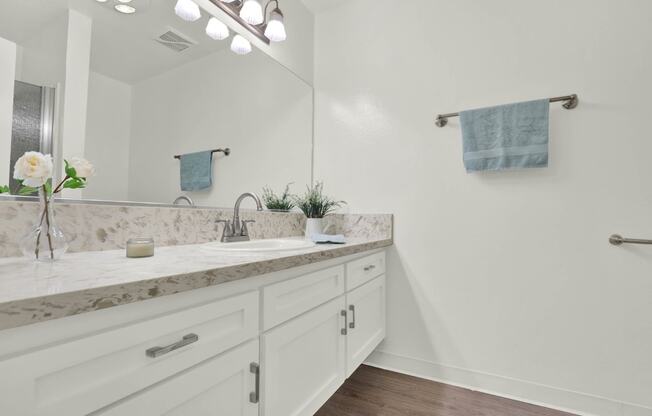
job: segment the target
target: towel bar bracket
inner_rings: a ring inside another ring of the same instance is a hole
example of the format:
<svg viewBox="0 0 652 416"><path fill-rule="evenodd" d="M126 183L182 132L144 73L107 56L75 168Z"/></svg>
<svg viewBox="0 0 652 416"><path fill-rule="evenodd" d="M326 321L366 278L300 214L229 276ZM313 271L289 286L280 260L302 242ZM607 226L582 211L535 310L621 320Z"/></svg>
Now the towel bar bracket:
<svg viewBox="0 0 652 416"><path fill-rule="evenodd" d="M549 98L549 102L564 102L563 107L568 110L573 109L577 107L579 103L579 99L577 94L571 94L571 95L556 97ZM453 117L457 117L461 114L457 113L451 113L447 114L440 114L436 116L435 124L440 128L445 127L448 123L448 119Z"/></svg>
<svg viewBox="0 0 652 416"><path fill-rule="evenodd" d="M211 154L218 153L224 153L225 156L229 156L231 152L230 148L223 148L225 149L219 148L221 149L217 149L211 150ZM174 158L177 159L181 159L181 155L175 155Z"/></svg>

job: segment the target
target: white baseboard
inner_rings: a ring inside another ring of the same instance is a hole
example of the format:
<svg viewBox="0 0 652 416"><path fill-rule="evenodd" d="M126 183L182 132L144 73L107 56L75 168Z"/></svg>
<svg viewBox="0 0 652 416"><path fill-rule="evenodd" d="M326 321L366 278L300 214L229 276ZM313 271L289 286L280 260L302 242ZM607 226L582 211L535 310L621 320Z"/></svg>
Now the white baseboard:
<svg viewBox="0 0 652 416"><path fill-rule="evenodd" d="M563 411L583 416L652 416L652 408L628 403L624 403L610 399L511 378L448 366L377 350L366 360L365 364L376 367L443 383L494 395Z"/></svg>

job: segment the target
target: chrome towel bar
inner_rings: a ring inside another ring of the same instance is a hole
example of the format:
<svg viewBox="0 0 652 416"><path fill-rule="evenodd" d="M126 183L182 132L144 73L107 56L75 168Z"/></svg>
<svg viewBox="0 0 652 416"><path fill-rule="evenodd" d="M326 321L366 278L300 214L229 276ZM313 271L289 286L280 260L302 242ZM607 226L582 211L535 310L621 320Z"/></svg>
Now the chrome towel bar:
<svg viewBox="0 0 652 416"><path fill-rule="evenodd" d="M652 240L643 239L639 239L625 238L618 234L610 235L609 241L612 245L619 246L623 244L637 244L652 245Z"/></svg>
<svg viewBox="0 0 652 416"><path fill-rule="evenodd" d="M571 95L548 98L550 103L557 102L564 102L563 107L570 110L576 108L579 102L577 94L571 94ZM447 125L449 118L454 117L458 117L460 113L450 113L448 114L441 114L437 115L435 123L438 127L443 127Z"/></svg>

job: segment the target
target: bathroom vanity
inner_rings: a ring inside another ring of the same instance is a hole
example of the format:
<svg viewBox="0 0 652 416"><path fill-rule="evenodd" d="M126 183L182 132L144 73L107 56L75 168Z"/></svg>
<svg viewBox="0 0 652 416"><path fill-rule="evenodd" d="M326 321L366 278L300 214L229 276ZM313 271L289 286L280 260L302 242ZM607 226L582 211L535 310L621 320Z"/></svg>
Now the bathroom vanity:
<svg viewBox="0 0 652 416"><path fill-rule="evenodd" d="M261 415L268 416L313 415L385 337L385 248L392 239L355 241L342 246L327 245L294 252L258 254L206 254L199 245L164 247L152 259L126 260L116 251L76 253L55 264L29 264L35 279L43 278L42 287L25 290L42 291L42 296L0 304L4 328L0 333L0 413L10 415ZM122 281L107 288L101 277L111 268L127 274ZM59 281L56 272L65 269L69 280L55 288L47 284ZM83 279L83 270L98 279ZM170 266L186 258L185 266Z"/></svg>

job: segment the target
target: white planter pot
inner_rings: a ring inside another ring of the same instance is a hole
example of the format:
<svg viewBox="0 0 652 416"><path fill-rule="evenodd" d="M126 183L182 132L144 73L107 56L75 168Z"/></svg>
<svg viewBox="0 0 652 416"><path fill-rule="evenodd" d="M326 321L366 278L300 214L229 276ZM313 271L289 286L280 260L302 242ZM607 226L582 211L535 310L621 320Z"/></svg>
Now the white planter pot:
<svg viewBox="0 0 652 416"><path fill-rule="evenodd" d="M313 234L323 234L323 218L307 218L305 234L305 239L310 239Z"/></svg>

